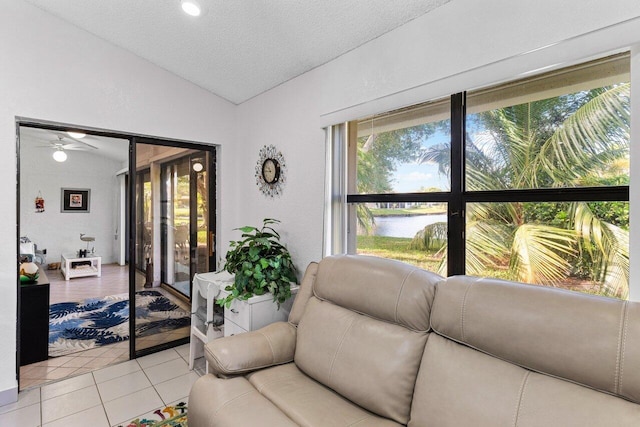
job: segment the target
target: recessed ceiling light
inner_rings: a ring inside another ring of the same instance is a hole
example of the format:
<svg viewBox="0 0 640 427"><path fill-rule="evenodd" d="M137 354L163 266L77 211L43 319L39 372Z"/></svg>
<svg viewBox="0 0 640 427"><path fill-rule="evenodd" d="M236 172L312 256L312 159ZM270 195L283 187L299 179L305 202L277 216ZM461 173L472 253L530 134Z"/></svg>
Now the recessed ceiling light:
<svg viewBox="0 0 640 427"><path fill-rule="evenodd" d="M67 134L72 137L75 138L80 139L85 137L87 135L84 133L80 132L68 131Z"/></svg>
<svg viewBox="0 0 640 427"><path fill-rule="evenodd" d="M199 16L201 13L201 8L199 3L195 0L182 0L181 3L182 8L184 12L191 16Z"/></svg>
<svg viewBox="0 0 640 427"><path fill-rule="evenodd" d="M58 162L62 162L66 161L67 157L67 154L61 149L56 151L53 154L53 158Z"/></svg>
<svg viewBox="0 0 640 427"><path fill-rule="evenodd" d="M196 163L193 163L192 167L195 172L201 172L204 168L203 164L198 161L194 162Z"/></svg>

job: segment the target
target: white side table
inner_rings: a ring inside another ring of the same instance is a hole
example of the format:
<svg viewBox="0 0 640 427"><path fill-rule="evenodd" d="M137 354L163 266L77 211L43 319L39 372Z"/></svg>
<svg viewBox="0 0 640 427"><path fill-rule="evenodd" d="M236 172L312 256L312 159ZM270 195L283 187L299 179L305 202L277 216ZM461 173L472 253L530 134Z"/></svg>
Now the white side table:
<svg viewBox="0 0 640 427"><path fill-rule="evenodd" d="M85 257L79 257L74 254L62 254L61 259L61 269L66 281L72 279L70 278L93 276L101 277L101 256L93 255Z"/></svg>
<svg viewBox="0 0 640 427"><path fill-rule="evenodd" d="M295 285L291 287L292 297L280 306L279 311L277 305L273 300L273 294L266 294L252 297L247 300L233 300L230 307L224 309L224 337L259 329L267 325L275 322L287 320L296 294L299 289L299 285ZM229 294L222 288L220 292L220 298L226 297Z"/></svg>

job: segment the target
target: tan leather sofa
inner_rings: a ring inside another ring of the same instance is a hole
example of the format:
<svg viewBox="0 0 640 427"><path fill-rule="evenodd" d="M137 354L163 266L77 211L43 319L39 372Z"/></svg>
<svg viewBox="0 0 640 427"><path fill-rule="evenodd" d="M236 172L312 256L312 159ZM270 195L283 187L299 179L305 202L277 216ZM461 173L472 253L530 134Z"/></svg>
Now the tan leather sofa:
<svg viewBox="0 0 640 427"><path fill-rule="evenodd" d="M335 256L309 265L287 323L274 323L260 330L213 341L206 346L206 357L214 374L201 377L193 386L189 399L189 427L229 426L402 426L616 426L640 427L640 304L592 296L551 288L464 276L445 278L396 261L362 256Z"/></svg>

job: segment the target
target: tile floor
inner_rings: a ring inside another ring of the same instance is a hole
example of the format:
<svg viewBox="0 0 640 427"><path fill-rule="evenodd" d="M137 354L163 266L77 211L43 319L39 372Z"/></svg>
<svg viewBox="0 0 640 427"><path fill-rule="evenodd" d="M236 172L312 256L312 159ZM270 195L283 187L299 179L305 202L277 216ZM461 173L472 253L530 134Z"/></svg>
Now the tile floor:
<svg viewBox="0 0 640 427"><path fill-rule="evenodd" d="M13 427L74 427L78 426L111 427L123 424L169 405L187 401L190 388L197 378L204 374L205 366L204 358L196 359L194 372L188 370L189 344L174 348L117 364L60 381L29 389L20 392L18 402L0 407L0 426Z"/></svg>

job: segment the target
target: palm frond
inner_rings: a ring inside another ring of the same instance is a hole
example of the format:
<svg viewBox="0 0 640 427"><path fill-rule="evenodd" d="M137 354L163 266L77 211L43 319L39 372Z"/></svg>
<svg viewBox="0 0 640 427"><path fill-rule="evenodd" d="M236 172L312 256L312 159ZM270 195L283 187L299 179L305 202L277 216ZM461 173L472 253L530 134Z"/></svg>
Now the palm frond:
<svg viewBox="0 0 640 427"><path fill-rule="evenodd" d="M564 184L591 172L596 168L615 160L625 153L629 144L630 102L630 83L625 83L613 87L601 92L583 105L572 115L563 122L543 145L536 160L545 171L556 182Z"/></svg>
<svg viewBox="0 0 640 427"><path fill-rule="evenodd" d="M465 269L467 274L476 275L485 275L485 271L490 267L496 267L497 260L503 259L508 255L510 246L509 230L500 224L479 221L477 222L468 222L466 228L466 264Z"/></svg>
<svg viewBox="0 0 640 427"><path fill-rule="evenodd" d="M580 249L587 253L591 259L594 267L592 270L593 280L602 283L602 293L609 296L628 297L629 265L629 232L600 219L591 211L587 203L574 203L572 209L574 228L580 238Z"/></svg>
<svg viewBox="0 0 640 427"><path fill-rule="evenodd" d="M575 254L574 244L575 240L575 231L539 224L522 224L515 233L512 247L510 268L518 275L517 280L527 283L534 283L550 285L555 285L569 274L569 265L566 258Z"/></svg>

